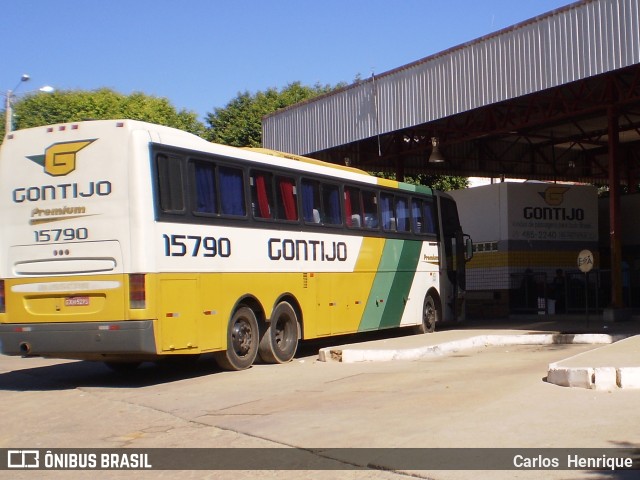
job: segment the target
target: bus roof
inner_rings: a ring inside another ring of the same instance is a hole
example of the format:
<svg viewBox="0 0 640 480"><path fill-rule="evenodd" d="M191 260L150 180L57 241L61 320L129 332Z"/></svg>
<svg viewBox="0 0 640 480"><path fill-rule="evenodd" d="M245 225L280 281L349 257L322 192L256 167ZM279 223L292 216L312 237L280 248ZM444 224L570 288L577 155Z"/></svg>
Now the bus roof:
<svg viewBox="0 0 640 480"><path fill-rule="evenodd" d="M371 174L363 170L352 167L326 162L308 157L298 155L265 148L259 147L243 147L247 150L288 159L294 160L311 164L335 168L355 173L371 176Z"/></svg>

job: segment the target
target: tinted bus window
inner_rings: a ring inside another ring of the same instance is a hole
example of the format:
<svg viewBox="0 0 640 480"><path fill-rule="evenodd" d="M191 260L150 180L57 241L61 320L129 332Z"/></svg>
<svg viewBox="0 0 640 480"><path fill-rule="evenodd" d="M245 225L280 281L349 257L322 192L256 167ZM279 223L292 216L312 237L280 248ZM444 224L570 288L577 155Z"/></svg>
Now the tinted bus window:
<svg viewBox="0 0 640 480"><path fill-rule="evenodd" d="M289 177L278 176L276 179L276 218L281 220L292 221L298 221L298 216L295 180Z"/></svg>
<svg viewBox="0 0 640 480"><path fill-rule="evenodd" d="M406 197L396 196L395 201L396 223L397 231L402 232L408 232L410 229L410 218L408 204L408 200Z"/></svg>
<svg viewBox="0 0 640 480"><path fill-rule="evenodd" d="M345 213L345 221L347 226L353 228L361 228L363 224L363 218L364 218L359 189L351 187L345 187L344 191Z"/></svg>
<svg viewBox="0 0 640 480"><path fill-rule="evenodd" d="M217 201L217 195L215 173L215 167L212 163L194 162L195 188L195 213L218 214Z"/></svg>
<svg viewBox="0 0 640 480"><path fill-rule="evenodd" d="M436 226L437 224L435 212L434 203L432 199L414 199L412 201L412 217L413 229L415 233L424 234L437 234Z"/></svg>
<svg viewBox="0 0 640 480"><path fill-rule="evenodd" d="M391 231L395 231L396 228L395 223L395 218L393 208L393 195L384 193L383 192L380 196L381 203L380 208L382 222L382 226L383 230Z"/></svg>
<svg viewBox="0 0 640 480"><path fill-rule="evenodd" d="M322 184L323 220L325 224L336 225L341 225L342 220L340 204L339 187L335 185Z"/></svg>
<svg viewBox="0 0 640 480"><path fill-rule="evenodd" d="M225 215L242 216L246 216L246 211L244 197L244 190L243 173L241 169L226 167L219 167L219 182L221 205L221 213Z"/></svg>
<svg viewBox="0 0 640 480"><path fill-rule="evenodd" d="M302 182L302 196L303 218L306 223L321 223L321 211L319 187L319 183L315 181L303 179Z"/></svg>
<svg viewBox="0 0 640 480"><path fill-rule="evenodd" d="M442 220L442 232L445 237L453 237L460 229L460 224L457 209L455 202L447 198L440 197Z"/></svg>
<svg viewBox="0 0 640 480"><path fill-rule="evenodd" d="M182 162L181 158L175 157L169 157L165 155L157 155L157 162L158 185L161 209L165 212L172 213L180 213L184 212L184 200L183 183Z"/></svg>
<svg viewBox="0 0 640 480"><path fill-rule="evenodd" d="M377 197L375 192L371 191L362 191L362 203L364 218L364 224L365 228L373 229L377 229L379 226Z"/></svg>
<svg viewBox="0 0 640 480"><path fill-rule="evenodd" d="M254 218L271 219L272 217L272 174L265 172L259 172L255 171L250 178L252 198L252 208Z"/></svg>

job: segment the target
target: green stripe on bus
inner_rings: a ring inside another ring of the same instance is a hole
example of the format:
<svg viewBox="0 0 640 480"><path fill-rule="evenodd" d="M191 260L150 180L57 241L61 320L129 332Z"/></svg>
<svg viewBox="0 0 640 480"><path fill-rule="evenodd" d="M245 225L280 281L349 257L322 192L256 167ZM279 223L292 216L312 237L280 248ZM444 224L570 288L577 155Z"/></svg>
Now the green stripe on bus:
<svg viewBox="0 0 640 480"><path fill-rule="evenodd" d="M374 280L360 326L358 331L365 331L379 328L399 326L410 289L415 275L421 249L421 242L398 240L386 240L377 274Z"/></svg>
<svg viewBox="0 0 640 480"><path fill-rule="evenodd" d="M429 187L422 185L406 184L408 183L398 182L398 189L411 192L415 192L428 195L433 195L433 190Z"/></svg>

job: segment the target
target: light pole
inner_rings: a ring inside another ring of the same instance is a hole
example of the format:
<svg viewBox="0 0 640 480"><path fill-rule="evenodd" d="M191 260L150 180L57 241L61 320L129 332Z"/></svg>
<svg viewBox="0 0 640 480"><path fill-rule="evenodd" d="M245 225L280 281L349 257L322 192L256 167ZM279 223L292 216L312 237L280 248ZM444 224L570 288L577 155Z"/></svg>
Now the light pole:
<svg viewBox="0 0 640 480"><path fill-rule="evenodd" d="M13 116L12 103L15 97L15 91L19 88L21 84L30 80L30 76L27 74L23 74L20 79L20 80L14 88L13 90L7 90L5 98L5 133L13 132ZM49 86L44 86L39 89L39 91L49 93L54 91L53 87Z"/></svg>

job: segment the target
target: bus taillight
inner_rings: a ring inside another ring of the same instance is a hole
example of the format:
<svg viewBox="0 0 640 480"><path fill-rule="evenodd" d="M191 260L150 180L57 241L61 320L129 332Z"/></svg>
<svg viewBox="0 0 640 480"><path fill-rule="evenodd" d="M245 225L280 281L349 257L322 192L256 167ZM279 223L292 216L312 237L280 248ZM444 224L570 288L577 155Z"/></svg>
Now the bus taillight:
<svg viewBox="0 0 640 480"><path fill-rule="evenodd" d="M4 313L6 312L5 295L5 284L4 280L0 280L0 313Z"/></svg>
<svg viewBox="0 0 640 480"><path fill-rule="evenodd" d="M129 274L129 301L131 309L142 309L146 308L146 299L145 278L145 274Z"/></svg>

